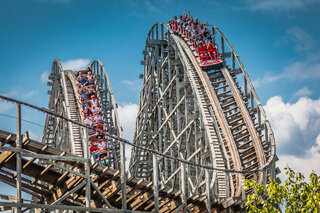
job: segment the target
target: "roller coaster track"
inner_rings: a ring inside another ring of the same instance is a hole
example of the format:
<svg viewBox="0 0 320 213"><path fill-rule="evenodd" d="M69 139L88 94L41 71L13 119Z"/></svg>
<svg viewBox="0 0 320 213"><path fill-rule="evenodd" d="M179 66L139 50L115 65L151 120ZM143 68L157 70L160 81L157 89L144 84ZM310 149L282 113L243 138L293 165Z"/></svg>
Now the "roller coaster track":
<svg viewBox="0 0 320 213"><path fill-rule="evenodd" d="M22 146L25 156L30 156L31 158L22 160L24 178L22 178L22 190L34 196L34 201L44 199L49 209L59 208L59 206L53 206L60 203L66 205L72 206L71 210L80 210L85 201L83 197L85 192L86 182L85 176L79 172L84 168L85 159L64 151L58 148L38 142L29 138L26 132L22 137ZM114 169L95 164L90 167L90 171L97 175L90 180L92 187L92 207L91 211L102 212L117 212L116 209L121 207L121 194L118 192L122 190L119 171ZM135 211L150 211L154 210L154 206L152 188L152 182L133 177L129 177L127 181L126 192L128 198L127 203L128 207ZM12 186L15 186L14 174L15 166L17 152L12 151L3 151L0 156L0 180ZM175 212L181 203L181 191L172 189L169 187L163 187L159 192L161 203L160 208L160 212ZM205 196L196 196L188 199L189 208L196 212L204 211L205 207ZM0 136L1 146L15 146L16 135L11 133L0 130ZM64 172L57 171L57 168L61 168L58 163L53 163L46 165L35 161L35 153L49 156L47 160L51 157L63 164ZM223 209L222 203L221 203L216 206ZM48 206L50 203L53 207Z"/></svg>
<svg viewBox="0 0 320 213"><path fill-rule="evenodd" d="M143 84L141 91L139 111L137 115L135 135L133 144L123 139L115 100L108 75L104 66L99 60L94 60L90 66L95 76L98 95L104 119L103 121L108 130L107 134L111 139L115 164L113 169L94 163L90 164L88 153L88 126L83 125L84 120L81 101L78 92L74 71L64 70L59 60L54 60L48 84L51 88L48 110L35 107L26 103L23 104L47 113L43 135L41 142L30 139L27 132L20 137L15 134L0 130L0 180L33 196L33 203L5 204L0 202L2 206L30 209L58 209L72 211L117 212L117 209L154 212L219 212L229 210L240 211L244 208L243 201L249 192L243 189L242 178L255 179L260 183L266 184L268 175L275 178L275 164L276 158L273 132L250 80L237 54L229 42L217 27L210 25L215 33L224 64L221 68L207 71L202 70L193 52L185 41L162 23L155 23L148 34L142 63L144 67ZM125 160L124 143L133 146L128 174L125 171ZM15 102L20 106L21 102L1 96L1 99Z"/></svg>
<svg viewBox="0 0 320 213"><path fill-rule="evenodd" d="M260 183L266 183L268 174L275 178L275 169L274 164L276 159L273 133L264 111L250 80L237 54L229 42L217 27L210 25L221 48L221 56L224 61L222 68L206 71L202 70L194 54L183 38L177 35L170 29L165 30L167 25L156 23L151 29L148 35L142 63L145 67L143 81L143 86L140 97L140 109L136 120L135 144L155 149L162 153L181 158L193 162L210 165L219 168L240 171L260 169L262 171L257 174L248 173L243 175L239 173L211 172L207 175L205 170L188 168L182 169L181 163L164 159L160 161L161 184L165 185L169 184L174 188L181 188L186 187L186 196L205 193L209 196L223 198L245 196L242 186L242 178L255 179ZM130 170L134 176L150 179L152 170L150 154L133 148ZM186 183L180 180L186 178ZM229 49L225 48L226 43Z"/></svg>
<svg viewBox="0 0 320 213"><path fill-rule="evenodd" d="M78 97L79 96L73 71L67 70L63 70L62 66L59 60L57 58L53 63L48 85L53 87L49 92L50 96L48 110L56 112L74 121L83 122L82 104ZM84 155L83 151L87 145L86 136L82 128L75 124L70 123L65 123L51 115L47 115L46 120L43 137L43 143L64 148L72 153L83 157ZM98 92L100 99L105 124L110 134L122 137L122 130L119 121L117 109L110 82L103 64L98 59L92 62L91 67L96 77ZM118 162L117 156L119 156L120 148L119 142L114 145L114 155ZM118 168L118 164L116 164L116 168Z"/></svg>

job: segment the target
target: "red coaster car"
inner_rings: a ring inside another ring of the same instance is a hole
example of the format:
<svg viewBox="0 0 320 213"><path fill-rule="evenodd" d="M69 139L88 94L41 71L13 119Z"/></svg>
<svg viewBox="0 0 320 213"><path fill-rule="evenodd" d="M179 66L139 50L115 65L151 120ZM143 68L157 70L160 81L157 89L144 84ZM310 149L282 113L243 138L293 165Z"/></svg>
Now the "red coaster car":
<svg viewBox="0 0 320 213"><path fill-rule="evenodd" d="M220 58L219 54L218 49L211 44L209 45L202 46L198 48L198 53L201 67L206 69L215 68L219 68L222 64L223 61Z"/></svg>

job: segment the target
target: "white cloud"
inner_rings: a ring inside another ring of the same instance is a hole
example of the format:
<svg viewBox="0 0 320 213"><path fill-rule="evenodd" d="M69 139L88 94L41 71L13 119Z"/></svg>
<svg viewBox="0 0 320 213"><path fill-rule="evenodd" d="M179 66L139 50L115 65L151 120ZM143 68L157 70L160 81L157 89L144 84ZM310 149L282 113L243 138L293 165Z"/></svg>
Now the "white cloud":
<svg viewBox="0 0 320 213"><path fill-rule="evenodd" d="M308 87L304 87L295 92L294 96L298 97L303 96L308 96L312 94L312 92Z"/></svg>
<svg viewBox="0 0 320 213"><path fill-rule="evenodd" d="M79 58L81 59L68 60L64 62L62 62L62 66L64 70L72 70L74 71L84 69L88 66L89 66L90 61L89 59L85 59Z"/></svg>
<svg viewBox="0 0 320 213"><path fill-rule="evenodd" d="M314 44L315 42L312 36L299 27L292 27L287 30L285 35L280 39L279 39L277 43L288 42L292 43L294 48L296 52L301 54L302 56L299 57L299 60L291 60L295 62L293 62L284 67L282 72L278 75L274 75L266 74L263 78L259 78L253 81L253 86L257 87L263 84L271 83L281 79L287 79L296 81L297 80L301 81L303 80L316 79L320 79L320 52L314 51Z"/></svg>
<svg viewBox="0 0 320 213"><path fill-rule="evenodd" d="M48 72L43 72L40 77L42 83L43 82L44 83L48 81L48 74L49 76Z"/></svg>
<svg viewBox="0 0 320 213"><path fill-rule="evenodd" d="M320 134L319 134L316 140L317 140L317 144L316 145L311 147L311 149L307 150L307 152L305 156L301 157L299 157L291 155L280 155L279 160L276 165L281 169L282 173L281 172L280 177L283 181L285 177L284 172L284 167L288 166L294 170L294 171L303 173L307 178L311 172L314 171L318 174L320 173Z"/></svg>
<svg viewBox="0 0 320 213"><path fill-rule="evenodd" d="M291 80L298 80L315 79L319 79L320 77L320 64L318 61L312 60L305 60L303 61L297 61L285 67L284 68L284 77Z"/></svg>
<svg viewBox="0 0 320 213"><path fill-rule="evenodd" d="M13 98L18 96L19 95L19 91L15 88L13 89L12 89L8 91L5 93L0 93L3 95L8 97L12 97Z"/></svg>
<svg viewBox="0 0 320 213"><path fill-rule="evenodd" d="M15 106L16 105L10 102L8 102L1 100L0 101L0 113L3 113L8 111L14 108Z"/></svg>
<svg viewBox="0 0 320 213"><path fill-rule="evenodd" d="M131 104L125 104L121 106L119 106L118 111L120 122L121 126L123 127L123 131L124 137L125 138L131 141L133 140L135 128L135 123L138 110L138 106L139 105L130 103Z"/></svg>
<svg viewBox="0 0 320 213"><path fill-rule="evenodd" d="M262 78L259 78L253 81L253 86L258 87L263 84L266 84L274 82L283 79L288 79L293 81L314 80L320 79L320 62L315 57L313 58L309 58L305 60L301 61L295 61L295 62L284 67L282 73L278 75L266 75Z"/></svg>
<svg viewBox="0 0 320 213"><path fill-rule="evenodd" d="M122 83L126 85L130 85L129 86L135 85L135 81L129 80L121 80L121 84Z"/></svg>
<svg viewBox="0 0 320 213"><path fill-rule="evenodd" d="M19 90L15 88L14 88L5 93L0 93L1 94L8 97L13 98L19 99L26 100L32 97L39 92L34 90L22 92ZM3 100L0 100L0 112L3 113L8 111L15 107L15 104L11 103L12 102L7 102Z"/></svg>
<svg viewBox="0 0 320 213"><path fill-rule="evenodd" d="M268 119L269 119L272 125L275 137L277 148L277 153L279 157L279 164L282 169L287 164L297 171L305 172L305 174L309 173L313 169L320 173L320 166L319 162L320 156L320 99L313 100L307 97L302 97L295 103L285 103L280 96L276 96L269 99L265 107Z"/></svg>
<svg viewBox="0 0 320 213"><path fill-rule="evenodd" d="M320 57L320 53L314 51L314 44L315 42L312 36L300 28L295 26L288 29L284 37L280 40L287 42L291 42L296 52L300 53L307 57L303 60L295 60L295 62L288 65L284 67L282 76L287 79L296 80L315 79L320 78L320 65L319 61Z"/></svg>
<svg viewBox="0 0 320 213"><path fill-rule="evenodd" d="M133 140L135 128L135 124L136 118L138 111L139 108L137 104L133 104L129 103L131 104L125 104L121 106L119 106L118 111L120 122L120 123L123 128L123 130L124 138L132 142ZM125 145L126 166L127 170L129 168L129 164L131 157L131 151L132 147L128 145Z"/></svg>
<svg viewBox="0 0 320 213"><path fill-rule="evenodd" d="M38 91L32 90L33 91L24 92L26 93L21 93L20 97L22 97L20 98L25 100L28 99L37 94L38 94Z"/></svg>
<svg viewBox="0 0 320 213"><path fill-rule="evenodd" d="M248 9L255 11L272 12L282 12L300 10L312 5L317 4L320 2L316 0L265 0L261 1L249 0L245 0Z"/></svg>
<svg viewBox="0 0 320 213"><path fill-rule="evenodd" d="M257 80L252 81L252 83L254 87L258 87L263 84L271 83L275 81L279 80L284 77L283 76L282 74L273 76L273 75L268 74L266 75L261 79L262 78L255 79Z"/></svg>
<svg viewBox="0 0 320 213"><path fill-rule="evenodd" d="M136 91L140 91L142 85L142 81L140 80L121 80L121 83L127 86L127 88L129 88L131 90Z"/></svg>
<svg viewBox="0 0 320 213"><path fill-rule="evenodd" d="M295 103L285 103L280 96L276 96L269 99L266 104L265 108L268 118L271 122L275 133L275 138L277 142L278 153L283 154L289 154L302 156L305 155L306 151L316 144L316 138L320 132L320 99L314 100L307 97L302 97Z"/></svg>
<svg viewBox="0 0 320 213"><path fill-rule="evenodd" d="M15 104L11 103L13 102L8 102L0 99L0 113L3 113L8 111L15 107ZM19 93L17 89L13 89L11 90L6 93L0 93L1 94L4 96L10 97L11 98L15 98Z"/></svg>
<svg viewBox="0 0 320 213"><path fill-rule="evenodd" d="M126 144L125 147L125 162L126 170L128 170L131 158L131 154L132 146Z"/></svg>
<svg viewBox="0 0 320 213"><path fill-rule="evenodd" d="M288 42L292 42L294 45L295 50L299 52L306 51L308 52L314 48L314 44L315 42L311 35L306 32L302 29L299 27L295 26L290 28L286 31L286 34L280 39L280 43L281 41Z"/></svg>

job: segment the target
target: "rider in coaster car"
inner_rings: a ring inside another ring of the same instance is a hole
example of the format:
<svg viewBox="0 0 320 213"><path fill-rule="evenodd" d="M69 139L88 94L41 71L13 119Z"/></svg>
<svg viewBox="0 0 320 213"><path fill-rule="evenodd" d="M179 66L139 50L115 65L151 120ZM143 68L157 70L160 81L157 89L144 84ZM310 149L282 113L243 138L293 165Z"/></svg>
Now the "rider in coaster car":
<svg viewBox="0 0 320 213"><path fill-rule="evenodd" d="M94 75L91 75L93 74L89 71L87 75L87 79L90 80L94 80Z"/></svg>
<svg viewBox="0 0 320 213"><path fill-rule="evenodd" d="M106 143L104 141L100 141L98 144L98 149L103 150L107 149L106 148Z"/></svg>
<svg viewBox="0 0 320 213"><path fill-rule="evenodd" d="M98 149L96 144L92 143L89 143L89 149L91 156L94 156L96 160L96 157L100 156L97 154ZM95 155L96 154L98 155Z"/></svg>
<svg viewBox="0 0 320 213"><path fill-rule="evenodd" d="M82 75L79 75L78 80L78 84L77 82L78 86L80 84L85 84L87 81L85 78L84 79Z"/></svg>
<svg viewBox="0 0 320 213"><path fill-rule="evenodd" d="M174 20L173 20L176 24L177 22L177 16L174 16Z"/></svg>
<svg viewBox="0 0 320 213"><path fill-rule="evenodd" d="M92 90L94 89L90 88L87 90L87 97L90 97L91 99L91 97L96 95L96 93Z"/></svg>
<svg viewBox="0 0 320 213"><path fill-rule="evenodd" d="M177 21L178 24L182 24L182 16L179 16L179 19Z"/></svg>
<svg viewBox="0 0 320 213"><path fill-rule="evenodd" d="M186 30L190 32L192 29L191 23L192 24L190 20L187 25Z"/></svg>
<svg viewBox="0 0 320 213"><path fill-rule="evenodd" d="M92 106L92 109L91 110L93 114L97 114L101 113L101 108L100 108L96 106Z"/></svg>
<svg viewBox="0 0 320 213"><path fill-rule="evenodd" d="M85 107L84 113L85 117L87 117L93 114L93 113L90 109L89 107Z"/></svg>
<svg viewBox="0 0 320 213"><path fill-rule="evenodd" d="M91 106L99 106L98 99L94 96L96 95L92 95L91 98L90 103L91 101Z"/></svg>
<svg viewBox="0 0 320 213"><path fill-rule="evenodd" d="M92 117L90 115L86 117L84 121L86 125L92 126L93 122L90 117Z"/></svg>
<svg viewBox="0 0 320 213"><path fill-rule="evenodd" d="M99 123L102 122L102 118L101 115L97 115L93 117L93 119L95 123Z"/></svg>
<svg viewBox="0 0 320 213"><path fill-rule="evenodd" d="M94 79L92 79L88 80L89 81L85 84L88 85L94 85L95 84Z"/></svg>

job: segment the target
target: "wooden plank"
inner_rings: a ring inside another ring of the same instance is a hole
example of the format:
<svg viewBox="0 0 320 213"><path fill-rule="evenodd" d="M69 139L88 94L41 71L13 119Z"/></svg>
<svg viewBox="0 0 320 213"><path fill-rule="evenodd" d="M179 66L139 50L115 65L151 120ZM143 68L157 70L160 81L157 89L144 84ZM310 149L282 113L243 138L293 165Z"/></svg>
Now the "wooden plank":
<svg viewBox="0 0 320 213"><path fill-rule="evenodd" d="M1 147L10 142L10 140L12 144L14 140L15 142L15 137L13 137L13 134L9 134L4 141L2 141L0 145Z"/></svg>

